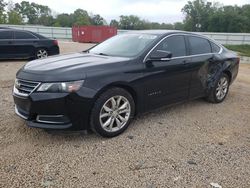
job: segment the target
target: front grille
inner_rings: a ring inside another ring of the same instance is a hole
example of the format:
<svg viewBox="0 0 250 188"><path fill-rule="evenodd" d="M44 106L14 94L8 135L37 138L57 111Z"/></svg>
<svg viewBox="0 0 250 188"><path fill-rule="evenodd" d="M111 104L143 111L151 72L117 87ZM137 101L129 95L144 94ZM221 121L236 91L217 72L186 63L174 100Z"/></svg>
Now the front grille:
<svg viewBox="0 0 250 188"><path fill-rule="evenodd" d="M40 84L39 82L36 82L24 80L16 79L15 81L14 92L15 94L23 96L27 96L31 94Z"/></svg>

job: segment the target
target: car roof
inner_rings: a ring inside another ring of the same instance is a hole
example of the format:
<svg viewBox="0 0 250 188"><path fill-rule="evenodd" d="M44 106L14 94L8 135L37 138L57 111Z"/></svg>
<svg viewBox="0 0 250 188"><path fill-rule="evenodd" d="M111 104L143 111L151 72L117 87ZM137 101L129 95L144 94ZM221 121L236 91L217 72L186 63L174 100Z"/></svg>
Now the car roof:
<svg viewBox="0 0 250 188"><path fill-rule="evenodd" d="M1 31L3 29L9 29L11 28L5 27L0 27Z"/></svg>
<svg viewBox="0 0 250 188"><path fill-rule="evenodd" d="M27 30L16 29L12 28L0 27L0 31L17 31L26 32L30 33L34 35L40 39L48 39L46 37L37 33Z"/></svg>
<svg viewBox="0 0 250 188"><path fill-rule="evenodd" d="M127 32L129 33L148 34L156 35L161 36L165 36L171 34L187 34L201 36L201 35L194 33L185 31L177 30L136 30L132 31Z"/></svg>

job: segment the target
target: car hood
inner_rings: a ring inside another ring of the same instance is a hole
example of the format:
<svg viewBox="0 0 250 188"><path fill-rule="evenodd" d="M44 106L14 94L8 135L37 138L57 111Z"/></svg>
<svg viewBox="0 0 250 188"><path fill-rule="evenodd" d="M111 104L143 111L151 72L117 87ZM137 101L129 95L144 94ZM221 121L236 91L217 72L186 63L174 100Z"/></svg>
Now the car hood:
<svg viewBox="0 0 250 188"><path fill-rule="evenodd" d="M91 71L95 70L107 69L107 66L112 66L113 63L117 63L122 62L129 60L129 58L117 57L106 56L84 53L72 53L74 54L69 54L56 56L47 58L46 59L36 60L29 62L17 73L17 78L28 80L39 81L68 81L81 79L85 79L87 73L90 69Z"/></svg>

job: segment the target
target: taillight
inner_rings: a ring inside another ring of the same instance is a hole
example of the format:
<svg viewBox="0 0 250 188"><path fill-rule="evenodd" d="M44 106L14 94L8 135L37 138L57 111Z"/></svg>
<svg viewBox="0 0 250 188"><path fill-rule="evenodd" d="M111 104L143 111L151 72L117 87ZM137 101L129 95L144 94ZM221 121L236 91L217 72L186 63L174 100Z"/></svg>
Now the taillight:
<svg viewBox="0 0 250 188"><path fill-rule="evenodd" d="M237 61L238 65L240 62L240 58L238 56Z"/></svg>
<svg viewBox="0 0 250 188"><path fill-rule="evenodd" d="M54 45L57 45L58 47L58 41L57 40L53 40Z"/></svg>

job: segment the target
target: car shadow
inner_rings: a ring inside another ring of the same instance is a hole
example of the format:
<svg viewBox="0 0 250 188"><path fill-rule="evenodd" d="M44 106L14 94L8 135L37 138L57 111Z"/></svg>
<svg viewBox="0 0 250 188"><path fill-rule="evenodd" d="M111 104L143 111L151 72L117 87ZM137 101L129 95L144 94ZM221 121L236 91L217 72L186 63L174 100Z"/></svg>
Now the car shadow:
<svg viewBox="0 0 250 188"><path fill-rule="evenodd" d="M156 109L146 113L141 114L135 117L131 124L125 132L119 136L133 134L131 133L135 131L132 129L136 129L138 132L138 129L142 128L143 124L143 122L146 122L151 119L159 119L159 123L161 119L164 115L166 115L172 112L181 111L188 106L188 108L195 108L195 106L200 105L208 105L210 104L203 100L205 99L196 99L196 100L179 103L174 105L166 106ZM89 130L78 131L62 130L43 130L46 135L50 137L54 137L67 138L71 140L77 140L80 138L82 138L89 140L87 139L100 138L101 141L109 138L104 138L100 136L95 134L93 131Z"/></svg>
<svg viewBox="0 0 250 188"><path fill-rule="evenodd" d="M0 63L14 63L27 62L32 60L29 59L0 59Z"/></svg>

